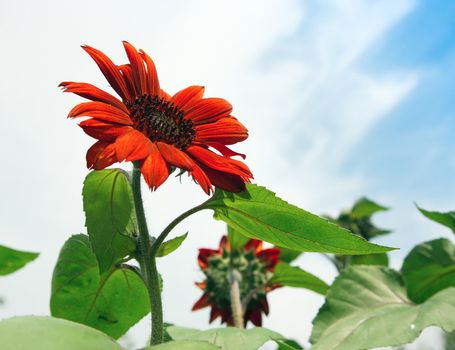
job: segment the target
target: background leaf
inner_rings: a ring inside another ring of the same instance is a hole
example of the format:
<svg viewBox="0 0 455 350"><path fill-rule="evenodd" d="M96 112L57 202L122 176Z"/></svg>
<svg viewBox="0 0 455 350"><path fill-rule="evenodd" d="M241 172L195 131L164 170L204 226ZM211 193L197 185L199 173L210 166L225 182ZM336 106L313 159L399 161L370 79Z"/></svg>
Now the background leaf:
<svg viewBox="0 0 455 350"><path fill-rule="evenodd" d="M83 194L84 209L86 216L86 225L92 248L98 261L101 274L107 271L120 260L131 253L135 250L135 242L132 236L137 232L137 226L132 193L130 184L125 172L119 169L105 169L107 170L94 171L90 172L84 181Z"/></svg>
<svg viewBox="0 0 455 350"><path fill-rule="evenodd" d="M417 206L417 209L425 216L431 220L443 225L449 228L455 233L455 212L446 212L428 211Z"/></svg>
<svg viewBox="0 0 455 350"><path fill-rule="evenodd" d="M179 341L172 341L162 344L150 347L145 348L144 350L220 350L220 347L214 345L204 341L188 340L181 340Z"/></svg>
<svg viewBox="0 0 455 350"><path fill-rule="evenodd" d="M305 271L300 268L295 266L291 266L286 263L282 262L277 264L274 270L272 278L270 282L273 284L278 284L284 286L302 288L308 289L318 293L324 295L326 294L329 287L326 283L317 277L310 273Z"/></svg>
<svg viewBox="0 0 455 350"><path fill-rule="evenodd" d="M304 348L294 340L278 340L275 342L279 345L278 346L277 350L303 350Z"/></svg>
<svg viewBox="0 0 455 350"><path fill-rule="evenodd" d="M215 195L207 202L205 207L215 211L215 218L223 220L243 235L295 250L317 252L323 252L353 255L384 252L394 249L373 244L321 218L295 206L291 205L277 197L270 191L257 185L247 184L247 190L240 193L231 193L217 189Z"/></svg>
<svg viewBox="0 0 455 350"><path fill-rule="evenodd" d="M280 249L280 253L279 260L285 262L290 263L296 259L301 255L304 254L300 251L282 247L277 247Z"/></svg>
<svg viewBox="0 0 455 350"><path fill-rule="evenodd" d="M14 272L20 269L30 262L37 258L39 255L39 253L35 253L16 250L4 246L0 246L0 275L6 275Z"/></svg>
<svg viewBox="0 0 455 350"><path fill-rule="evenodd" d="M412 304L407 298L402 276L397 272L384 267L376 266L352 266L339 275L329 290L326 301L313 322L313 331L310 339L314 345L311 350L337 350L368 349L378 347L401 345L413 341L426 327L434 325L442 328L446 331L451 331L455 329L455 288L446 289L436 294L421 305Z"/></svg>
<svg viewBox="0 0 455 350"><path fill-rule="evenodd" d="M350 215L353 219L359 219L369 217L376 213L376 212L389 210L387 209L390 209L386 207L376 203L373 201L365 197L361 198L356 202L351 210Z"/></svg>
<svg viewBox="0 0 455 350"><path fill-rule="evenodd" d="M193 340L206 341L217 346L222 350L256 350L269 340L284 339L281 335L273 331L263 328L257 327L246 330L244 330L233 327L211 329L203 331L181 327L171 326L166 328L168 333L174 340Z"/></svg>
<svg viewBox="0 0 455 350"><path fill-rule="evenodd" d="M228 225L228 241L232 250L238 250L244 247L246 243L250 240L250 238L246 236L235 230L235 229Z"/></svg>
<svg viewBox="0 0 455 350"><path fill-rule="evenodd" d="M448 239L436 239L416 246L408 255L405 259L402 268L402 273L406 281L408 291L408 295L414 302L421 303L436 293L448 287L455 287L455 247Z"/></svg>
<svg viewBox="0 0 455 350"><path fill-rule="evenodd" d="M187 237L188 233L183 234L185 235L178 236L163 243L159 248L156 255L158 257L163 257L171 253L180 247L180 246Z"/></svg>
<svg viewBox="0 0 455 350"><path fill-rule="evenodd" d="M26 316L7 319L0 322L0 342L2 350L122 350L123 348L112 339L106 335L92 328L76 323L65 320L48 317L34 316Z"/></svg>
<svg viewBox="0 0 455 350"><path fill-rule="evenodd" d="M91 249L88 236L80 234L71 237L62 248L52 278L51 312L53 316L62 318L81 323L100 330L113 337L117 338L124 334L128 329L144 317L150 310L148 294L142 279L131 269L123 267L116 267L100 277L97 261Z"/></svg>
<svg viewBox="0 0 455 350"><path fill-rule="evenodd" d="M377 254L358 255L350 257L349 262L352 265L373 265L388 266L389 261L388 256L386 253L381 253Z"/></svg>

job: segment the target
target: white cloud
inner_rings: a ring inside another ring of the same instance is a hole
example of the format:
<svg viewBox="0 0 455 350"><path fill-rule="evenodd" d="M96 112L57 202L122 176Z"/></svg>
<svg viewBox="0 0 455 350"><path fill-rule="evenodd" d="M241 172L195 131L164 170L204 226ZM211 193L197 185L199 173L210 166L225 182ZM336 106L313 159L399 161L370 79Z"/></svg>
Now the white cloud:
<svg viewBox="0 0 455 350"><path fill-rule="evenodd" d="M172 92L190 84L205 84L209 95L226 97L235 105L235 113L251 130L251 139L235 148L248 154L247 162L254 171L257 181L268 186L290 201L316 211L338 209L364 188L366 181L361 174L340 175L338 169L353 148L384 115L406 96L416 83L416 74L390 71L386 76L377 76L360 68L359 58L414 6L412 1L343 1L337 2L259 1L201 1L136 2L127 6L121 1L72 2L40 1L2 3L0 37L6 50L0 61L4 68L0 85L2 100L0 107L4 128L0 151L3 162L2 182L6 184L0 209L3 214L1 244L43 252L41 258L22 271L3 280L0 293L7 296L7 305L2 311L3 316L32 313L47 314L51 272L60 247L69 235L84 231L80 192L85 173L83 155L91 140L64 118L71 105L80 99L59 93L56 86L60 80L89 81L107 87L96 67L77 45L87 43L100 48L118 61L122 59L120 40L126 39L150 52L157 62L162 84ZM211 220L209 213L202 213L181 224L175 234L190 230L190 236L179 253L162 260L160 266L165 277L164 291L166 320L189 326L206 327L207 313L190 313L190 307L200 294L192 284L198 277L195 260L198 246L216 246L225 226ZM321 300L301 291L278 291L272 298L272 316L265 324L301 341L306 341L310 331L310 322ZM203 193L188 181L183 185L171 179L157 192L147 196L147 210L152 231L156 232L178 214L204 199ZM301 261L306 267L329 278L334 275L322 267L316 256L309 255ZM146 337L147 320L133 334Z"/></svg>

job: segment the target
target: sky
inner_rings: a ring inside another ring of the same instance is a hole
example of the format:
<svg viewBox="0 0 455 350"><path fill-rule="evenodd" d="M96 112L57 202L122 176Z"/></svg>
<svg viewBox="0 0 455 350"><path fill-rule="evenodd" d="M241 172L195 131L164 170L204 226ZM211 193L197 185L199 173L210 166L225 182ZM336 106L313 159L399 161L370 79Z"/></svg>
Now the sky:
<svg viewBox="0 0 455 350"><path fill-rule="evenodd" d="M49 315L50 280L60 247L71 234L85 232L81 193L83 179L86 175L85 152L93 141L65 116L80 98L61 93L57 86L61 80L86 81L106 89L110 89L96 66L79 46L89 44L102 50L118 63L126 62L120 40L127 40L148 52L155 61L163 88L172 93L189 85L198 84L206 86L206 95L226 98L234 105L234 113L250 130L250 138L233 149L247 154L247 162L255 176L255 182L269 188L288 201L314 213L333 215L365 195L393 209L377 216L377 225L395 230L393 234L382 238L377 242L401 248L392 254L392 266L399 268L404 257L414 244L442 236L450 237L448 231L424 219L415 209L414 201L425 208L444 211L454 209L455 187L454 133L455 129L455 5L452 1L408 0L397 1L389 0L304 1L290 0L213 1L207 0L122 2L118 0L65 2L47 0L37 1L0 1L0 37L3 47L0 63L3 68L0 84L0 114L4 131L0 143L2 193L0 243L18 249L41 252L39 259L15 274L1 278L0 293L7 301L0 309L0 318L30 314ZM191 233L179 252L161 260L158 266L165 278L163 296L166 321L186 326L207 328L208 312L189 312L200 293L193 283L202 277L196 266L197 248L215 247L226 228L222 223L213 220L210 212L202 212L180 224L173 234ZM310 292L296 289L281 289L270 294L271 314L264 325L306 343L311 331L311 322L324 299ZM188 180L169 179L157 192L143 194L151 232L158 232L178 214L205 200L205 194ZM296 262L330 282L336 274L321 256L308 253ZM147 337L148 319L131 330L129 337L139 343Z"/></svg>

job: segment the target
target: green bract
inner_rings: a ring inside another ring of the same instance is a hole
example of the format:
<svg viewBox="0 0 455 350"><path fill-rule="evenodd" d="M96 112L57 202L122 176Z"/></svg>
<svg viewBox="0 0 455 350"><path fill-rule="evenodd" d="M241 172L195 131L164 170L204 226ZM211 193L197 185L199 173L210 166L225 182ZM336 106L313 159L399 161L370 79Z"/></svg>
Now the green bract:
<svg viewBox="0 0 455 350"><path fill-rule="evenodd" d="M265 188L256 185L248 184L246 191L239 193L232 193L217 189L215 195L203 207L215 210L215 218L223 220L234 229L245 236L265 241L280 246L296 250L314 252L322 252L353 255L385 252L393 249L393 248L376 245L371 243L328 221L284 201Z"/></svg>
<svg viewBox="0 0 455 350"><path fill-rule="evenodd" d="M93 171L89 173L85 180L83 190L83 197L84 209L86 216L86 225L92 248L95 254L99 264L100 273L103 274L123 258L135 251L135 243L133 237L137 232L136 218L133 201L131 186L125 172L119 169L106 169L108 170Z"/></svg>
<svg viewBox="0 0 455 350"><path fill-rule="evenodd" d="M95 256L91 249L88 236L80 234L71 237L62 248L54 272L52 281L51 312L53 316L66 319L84 324L100 330L117 339L132 326L150 312L150 306L147 291L141 277L129 267L120 265L113 267L104 274L100 276L98 264Z"/></svg>
<svg viewBox="0 0 455 350"><path fill-rule="evenodd" d="M39 254L30 252L20 251L3 246L0 246L0 275L6 275L14 272L20 269L30 262L37 258Z"/></svg>
<svg viewBox="0 0 455 350"><path fill-rule="evenodd" d="M159 248L156 255L158 257L163 257L171 253L180 247L180 246L186 238L188 234L188 233L183 234L185 235L178 236L163 243Z"/></svg>

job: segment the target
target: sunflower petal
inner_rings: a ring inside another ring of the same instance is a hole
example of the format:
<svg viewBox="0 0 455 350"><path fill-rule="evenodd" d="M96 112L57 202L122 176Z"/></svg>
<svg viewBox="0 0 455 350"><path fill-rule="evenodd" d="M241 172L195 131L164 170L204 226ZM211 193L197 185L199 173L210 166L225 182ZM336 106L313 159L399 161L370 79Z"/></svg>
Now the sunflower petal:
<svg viewBox="0 0 455 350"><path fill-rule="evenodd" d="M248 317L248 321L249 319L255 326L260 327L262 326L262 315L260 310L258 309L254 309L249 313Z"/></svg>
<svg viewBox="0 0 455 350"><path fill-rule="evenodd" d="M206 194L210 195L211 194L213 190L212 183L211 183L209 178L206 174L198 165L194 164L193 169L190 173L194 180L199 184Z"/></svg>
<svg viewBox="0 0 455 350"><path fill-rule="evenodd" d="M118 99L114 96L95 86L87 83L69 82L63 82L59 84L59 87L62 87L64 92L74 93L80 96L88 99L94 101L106 103L116 107L127 113L128 111L125 105Z"/></svg>
<svg viewBox="0 0 455 350"><path fill-rule="evenodd" d="M123 40L123 44L127 55L131 65L134 80L136 88L136 90L139 94L137 95L142 96L148 92L147 87L147 80L145 67L142 58L139 54L135 47L128 42Z"/></svg>
<svg viewBox="0 0 455 350"><path fill-rule="evenodd" d="M87 117L91 117L96 119L120 124L127 125L131 125L133 124L128 114L122 110L109 104L101 102L84 102L75 106L69 113L68 118Z"/></svg>
<svg viewBox="0 0 455 350"><path fill-rule="evenodd" d="M115 143L116 147L116 152L118 160L121 161L125 160L128 161L132 161L144 159L152 152L153 145L151 141L143 134L139 131L131 128L131 131L117 138Z"/></svg>
<svg viewBox="0 0 455 350"><path fill-rule="evenodd" d="M203 290L206 288L207 284L204 280L203 282L196 282L195 285L199 288Z"/></svg>
<svg viewBox="0 0 455 350"><path fill-rule="evenodd" d="M183 111L185 112L189 110L193 107L195 103L202 99L204 92L205 88L202 86L191 86L179 91L171 98L171 102L172 102Z"/></svg>
<svg viewBox="0 0 455 350"><path fill-rule="evenodd" d="M241 176L220 171L218 171L200 164L199 164L204 173L207 175L212 185L216 187L228 191L237 193L246 190L245 181Z"/></svg>
<svg viewBox="0 0 455 350"><path fill-rule="evenodd" d="M191 171L193 168L195 163L191 158L179 149L173 146L163 142L157 142L157 146L161 154L168 164L186 170Z"/></svg>
<svg viewBox="0 0 455 350"><path fill-rule="evenodd" d="M193 305L192 310L193 311L195 311L206 307L211 305L211 303L209 299L209 295L206 293L204 293L200 299Z"/></svg>
<svg viewBox="0 0 455 350"><path fill-rule="evenodd" d="M86 158L87 162L87 168L91 169L100 170L105 168L111 165L117 161L115 153L115 148L113 144L108 142L102 141L98 141L91 146L87 152Z"/></svg>
<svg viewBox="0 0 455 350"><path fill-rule="evenodd" d="M135 97L139 95L139 94L136 89L136 86L134 80L132 69L130 64L124 64L122 65L117 66L117 67L122 74L123 77L125 81L126 86L129 92L130 96Z"/></svg>
<svg viewBox="0 0 455 350"><path fill-rule="evenodd" d="M229 116L232 110L232 105L227 101L223 99L219 98L206 98L198 101L185 113L187 118L192 120L195 125L215 122L219 119Z"/></svg>
<svg viewBox="0 0 455 350"><path fill-rule="evenodd" d="M98 50L94 48L87 45L81 46L92 58L96 63L107 80L112 87L123 100L129 100L131 96L130 97L122 76L115 65L105 54Z"/></svg>
<svg viewBox="0 0 455 350"><path fill-rule="evenodd" d="M221 255L223 251L230 251L230 246L226 235L223 235L221 239L219 245L219 251Z"/></svg>
<svg viewBox="0 0 455 350"><path fill-rule="evenodd" d="M211 309L210 314L209 323L211 323L219 317L221 316L222 312L217 307L213 305Z"/></svg>
<svg viewBox="0 0 455 350"><path fill-rule="evenodd" d="M86 134L96 139L104 141L111 142L115 141L117 137L129 132L132 128L128 126L120 125L94 119L90 119L88 120L82 121L79 125L83 130Z"/></svg>
<svg viewBox="0 0 455 350"><path fill-rule="evenodd" d="M220 254L219 250L215 250L206 248L200 248L199 250L198 261L198 265L202 268L200 269L205 269L208 265L208 258L214 255L220 255Z"/></svg>
<svg viewBox="0 0 455 350"><path fill-rule="evenodd" d="M221 323L225 323L229 326L234 326L233 317L230 309L225 309L221 310Z"/></svg>
<svg viewBox="0 0 455 350"><path fill-rule="evenodd" d="M268 248L257 252L256 256L260 259L264 261L266 264L267 270L272 271L278 262L279 260L280 253L280 249L278 248Z"/></svg>
<svg viewBox="0 0 455 350"><path fill-rule="evenodd" d="M260 252L262 249L263 245L262 241L255 239L250 239L245 245L244 249L247 251L253 251L256 253Z"/></svg>
<svg viewBox="0 0 455 350"><path fill-rule="evenodd" d="M241 153L236 152L232 150L224 145L216 142L207 142L206 144L211 147L215 149L220 152L223 156L228 157L239 156L243 158L244 160L246 157L246 155Z"/></svg>
<svg viewBox="0 0 455 350"><path fill-rule="evenodd" d="M214 142L223 144L228 145L243 141L248 138L248 131L239 121L234 118L230 118L222 118L213 123L202 124L195 127L196 132L196 136L195 141L202 142L200 143Z"/></svg>
<svg viewBox="0 0 455 350"><path fill-rule="evenodd" d="M166 163L160 153L156 145L152 143L151 151L148 157L142 162L141 167L141 172L143 175L146 182L151 190L155 190L168 178L169 174L169 170Z"/></svg>
<svg viewBox="0 0 455 350"><path fill-rule="evenodd" d="M259 299L259 303L261 307L262 312L266 315L268 315L270 310L269 309L269 305L266 297L263 297Z"/></svg>
<svg viewBox="0 0 455 350"><path fill-rule="evenodd" d="M155 64L154 63L152 59L143 50L139 50L139 54L144 62L145 62L147 69L147 91L150 95L155 96L159 95L160 93L160 86L158 77Z"/></svg>
<svg viewBox="0 0 455 350"><path fill-rule="evenodd" d="M206 167L211 168L215 170L232 174L239 175L243 179L248 182L251 177L252 179L252 174L248 167L243 163L237 160L225 157L218 155L211 151L205 148L197 146L189 146L187 152L200 164L202 164ZM204 172L207 169L203 168ZM209 178L211 179L209 174Z"/></svg>
<svg viewBox="0 0 455 350"><path fill-rule="evenodd" d="M171 99L171 95L164 91L165 90L160 89L159 96L160 97L164 99L165 101L169 101Z"/></svg>

